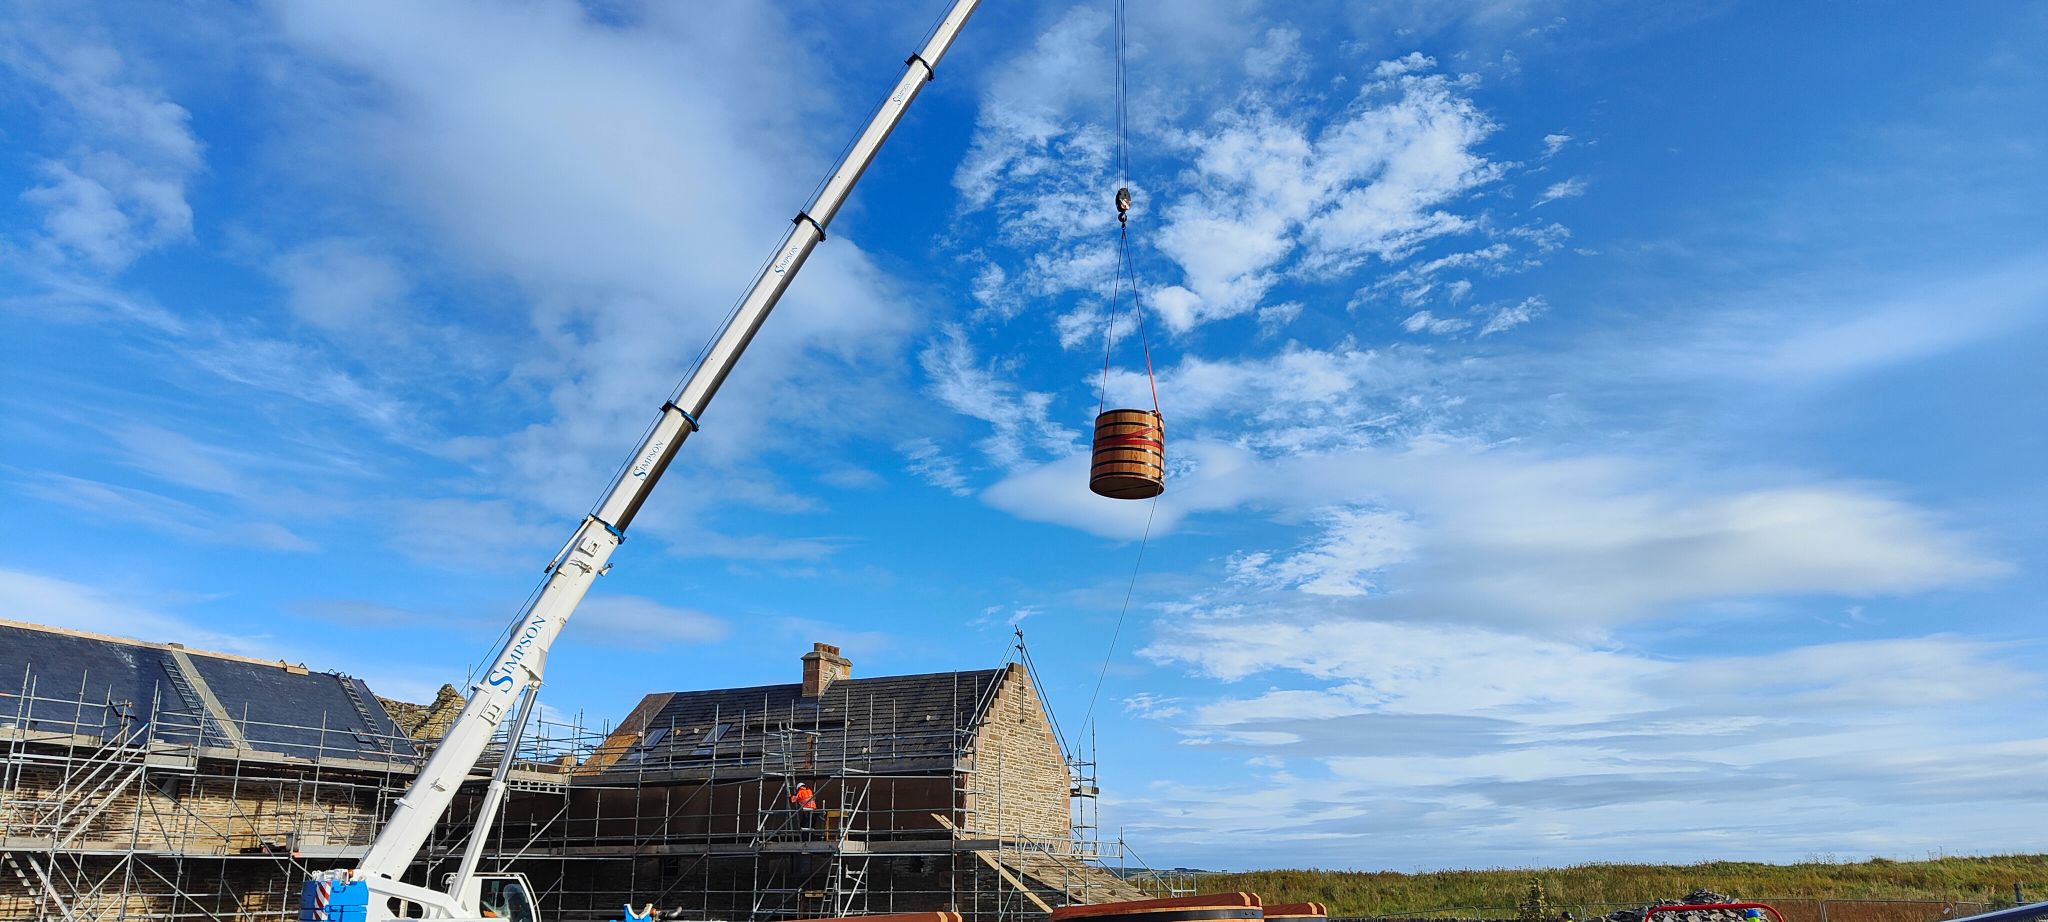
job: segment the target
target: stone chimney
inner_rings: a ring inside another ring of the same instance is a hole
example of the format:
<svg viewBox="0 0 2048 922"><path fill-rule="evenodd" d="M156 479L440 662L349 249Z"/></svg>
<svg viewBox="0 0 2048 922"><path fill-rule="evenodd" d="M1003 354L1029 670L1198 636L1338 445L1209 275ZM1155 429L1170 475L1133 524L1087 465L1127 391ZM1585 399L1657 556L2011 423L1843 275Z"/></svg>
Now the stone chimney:
<svg viewBox="0 0 2048 922"><path fill-rule="evenodd" d="M812 699L822 696L834 681L851 678L851 662L841 655L838 646L814 642L813 650L803 656L802 697Z"/></svg>

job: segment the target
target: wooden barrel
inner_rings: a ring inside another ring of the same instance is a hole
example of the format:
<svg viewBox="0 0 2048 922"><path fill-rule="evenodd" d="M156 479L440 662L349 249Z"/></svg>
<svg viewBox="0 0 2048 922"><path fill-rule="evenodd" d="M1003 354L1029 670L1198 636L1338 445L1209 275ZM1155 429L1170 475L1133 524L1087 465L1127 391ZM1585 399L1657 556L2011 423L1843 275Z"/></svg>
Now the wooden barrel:
<svg viewBox="0 0 2048 922"><path fill-rule="evenodd" d="M1144 499L1156 496L1163 492L1164 468L1163 420L1155 411L1140 409L1117 409L1100 413L1095 422L1090 489L1099 495L1117 499Z"/></svg>
<svg viewBox="0 0 2048 922"><path fill-rule="evenodd" d="M1276 919L1296 920L1296 922L1325 922L1328 914L1326 905L1318 902L1304 902L1272 905L1264 907L1264 918L1269 920Z"/></svg>
<svg viewBox="0 0 2048 922"><path fill-rule="evenodd" d="M1072 906L1055 909L1051 914L1052 922L1066 922L1085 919L1091 922L1203 922L1207 920L1261 920L1261 899L1254 894L1241 892Z"/></svg>

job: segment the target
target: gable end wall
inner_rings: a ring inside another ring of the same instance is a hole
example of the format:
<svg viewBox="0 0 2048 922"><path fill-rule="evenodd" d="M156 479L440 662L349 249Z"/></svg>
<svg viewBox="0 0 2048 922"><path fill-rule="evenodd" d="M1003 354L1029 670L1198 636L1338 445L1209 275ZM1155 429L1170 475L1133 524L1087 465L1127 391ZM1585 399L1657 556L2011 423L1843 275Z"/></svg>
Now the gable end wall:
<svg viewBox="0 0 2048 922"><path fill-rule="evenodd" d="M965 829L974 834L1028 838L1062 846L1071 839L1070 782L1067 767L1040 698L1022 665L1012 664L1006 672L985 717L975 734L973 756L963 762L962 785L965 790Z"/></svg>

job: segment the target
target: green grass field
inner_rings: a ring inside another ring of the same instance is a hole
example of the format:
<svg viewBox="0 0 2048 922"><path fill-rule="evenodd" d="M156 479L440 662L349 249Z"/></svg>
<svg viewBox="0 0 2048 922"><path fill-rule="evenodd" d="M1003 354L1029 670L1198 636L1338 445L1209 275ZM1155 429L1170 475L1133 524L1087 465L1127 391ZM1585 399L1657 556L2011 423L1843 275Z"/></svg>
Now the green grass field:
<svg viewBox="0 0 2048 922"><path fill-rule="evenodd" d="M1202 876L1199 888L1205 892L1252 891L1271 903L1313 900L1328 903L1333 916L1397 916L1452 909L1513 907L1522 900L1532 878L1540 880L1553 909L1571 909L1581 917L1621 906L1679 897L1700 886L1745 900L1784 901L1918 900L1967 903L1950 914L1963 915L1985 906L2011 905L2014 883L2022 884L2029 901L2048 900L2048 854L1911 861L1815 862L1786 865L1722 862L1685 866L1594 864L1566 868L1466 870L1421 873L1279 870ZM1872 907L1835 907L1828 922L1859 922L1884 915ZM1786 912L1788 922L1804 917L1820 918L1817 905ZM1438 912L1430 914L1499 918L1503 913Z"/></svg>

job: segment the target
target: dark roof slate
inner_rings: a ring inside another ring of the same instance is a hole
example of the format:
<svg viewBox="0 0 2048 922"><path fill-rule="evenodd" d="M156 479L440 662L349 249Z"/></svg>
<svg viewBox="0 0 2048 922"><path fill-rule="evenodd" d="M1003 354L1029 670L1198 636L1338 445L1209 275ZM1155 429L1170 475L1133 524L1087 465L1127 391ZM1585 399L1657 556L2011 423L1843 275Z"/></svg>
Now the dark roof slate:
<svg viewBox="0 0 2048 922"><path fill-rule="evenodd" d="M112 741L128 726L131 739L150 738L165 742L227 747L232 742L208 713L190 677L183 674L172 651L161 645L0 621L0 726L83 735ZM417 754L363 681L337 674L289 669L283 666L187 649L184 654L252 750L302 758L337 757L374 760L411 759Z"/></svg>
<svg viewBox="0 0 2048 922"><path fill-rule="evenodd" d="M1005 669L839 680L818 699L803 699L799 683L652 695L648 700L667 699L648 719L639 738L609 769L614 772L657 772L684 775L709 775L714 764L721 773L755 765L765 772L822 772L845 766L875 773L945 771L959 757Z"/></svg>

